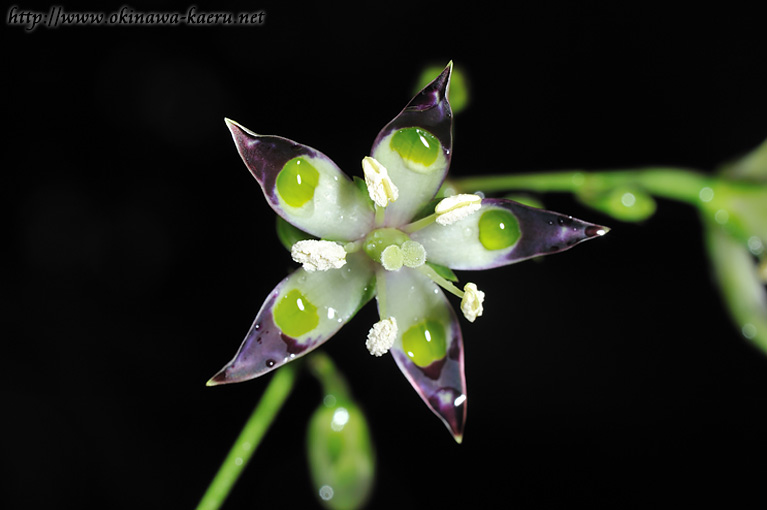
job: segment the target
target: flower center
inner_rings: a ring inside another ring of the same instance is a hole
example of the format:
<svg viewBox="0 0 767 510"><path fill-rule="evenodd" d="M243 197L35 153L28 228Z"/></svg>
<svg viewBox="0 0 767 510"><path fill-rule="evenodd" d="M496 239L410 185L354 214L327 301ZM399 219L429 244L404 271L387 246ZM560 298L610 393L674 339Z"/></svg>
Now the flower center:
<svg viewBox="0 0 767 510"><path fill-rule="evenodd" d="M421 244L411 240L407 234L395 228L380 228L370 232L363 242L363 249L370 258L381 265L387 270L394 271L398 270L404 265L408 267L415 268L422 266L426 260L426 252Z"/></svg>

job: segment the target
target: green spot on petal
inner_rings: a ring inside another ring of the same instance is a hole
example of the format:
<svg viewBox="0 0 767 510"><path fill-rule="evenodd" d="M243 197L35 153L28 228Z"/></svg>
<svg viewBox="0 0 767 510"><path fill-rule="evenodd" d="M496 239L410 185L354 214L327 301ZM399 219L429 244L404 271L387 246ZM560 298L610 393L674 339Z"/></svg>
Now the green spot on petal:
<svg viewBox="0 0 767 510"><path fill-rule="evenodd" d="M300 207L313 198L314 192L319 180L319 171L301 156L288 161L278 175L276 179L276 185L278 193L287 204L293 207Z"/></svg>
<svg viewBox="0 0 767 510"><path fill-rule="evenodd" d="M393 135L390 141L390 147L395 151L407 162L416 164L408 166L414 170L425 170L437 160L441 147L439 140L433 135L427 131L420 128L412 127L398 130Z"/></svg>
<svg viewBox="0 0 767 510"><path fill-rule="evenodd" d="M286 294L274 307L273 314L275 322L283 333L291 337L296 338L314 329L319 323L319 316L317 312L317 308L297 289L293 289Z"/></svg>
<svg viewBox="0 0 767 510"><path fill-rule="evenodd" d="M499 209L495 209L486 212L482 215L479 221L479 240L486 249L491 250L497 250L507 248L513 245L519 239L521 234L518 221L514 215L506 210Z"/></svg>
<svg viewBox="0 0 767 510"><path fill-rule="evenodd" d="M441 323L433 320L426 320L411 327L402 334L402 343L403 349L407 356L418 366L425 367L429 365L433 362L442 358L446 355L447 343L445 329Z"/></svg>

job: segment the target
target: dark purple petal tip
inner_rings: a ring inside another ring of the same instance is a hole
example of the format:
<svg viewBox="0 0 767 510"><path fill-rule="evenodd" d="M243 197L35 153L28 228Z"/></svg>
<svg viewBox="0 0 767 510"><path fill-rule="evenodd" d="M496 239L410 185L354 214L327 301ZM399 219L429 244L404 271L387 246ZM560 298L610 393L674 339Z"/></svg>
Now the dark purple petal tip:
<svg viewBox="0 0 767 510"><path fill-rule="evenodd" d="M398 115L382 129L373 144L373 152L382 139L395 130L408 127L422 127L438 138L446 152L446 157L450 157L452 149L452 112L447 96L452 68L452 62L450 62L439 76L418 93Z"/></svg>
<svg viewBox="0 0 767 510"><path fill-rule="evenodd" d="M530 207L507 199L484 199L483 204L494 205L510 211L517 219L521 233L521 239L507 255L508 262L514 262L533 257L561 252L571 248L584 241L605 235L610 229L606 227L581 220L572 216L546 210Z"/></svg>

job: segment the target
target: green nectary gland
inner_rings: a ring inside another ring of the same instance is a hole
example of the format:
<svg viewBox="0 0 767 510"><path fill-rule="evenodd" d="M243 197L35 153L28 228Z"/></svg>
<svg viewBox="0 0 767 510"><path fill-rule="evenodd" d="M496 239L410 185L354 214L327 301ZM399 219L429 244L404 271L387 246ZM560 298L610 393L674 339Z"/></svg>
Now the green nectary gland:
<svg viewBox="0 0 767 510"><path fill-rule="evenodd" d="M392 245L401 246L404 242L409 240L409 236L398 229L392 228L382 228L371 231L365 239L363 245L363 249L368 256L376 262L381 263L381 253L388 247Z"/></svg>
<svg viewBox="0 0 767 510"><path fill-rule="evenodd" d="M319 181L319 171L303 157L297 157L288 161L277 176L276 181L276 188L281 198L289 205L293 207L300 207L313 198L315 190Z"/></svg>
<svg viewBox="0 0 767 510"><path fill-rule="evenodd" d="M395 132L390 141L390 147L398 153L403 158L427 167L432 164L437 160L441 146L440 141L433 135L424 129L413 127L401 129Z"/></svg>
<svg viewBox="0 0 767 510"><path fill-rule="evenodd" d="M411 327L402 334L402 347L407 356L417 365L421 367L425 367L445 356L447 351L447 340L444 326L439 321L428 319Z"/></svg>
<svg viewBox="0 0 767 510"><path fill-rule="evenodd" d="M497 250L507 248L515 244L521 235L519 223L516 217L508 211L501 209L493 209L486 212L480 217L478 225L480 242L487 250Z"/></svg>
<svg viewBox="0 0 767 510"><path fill-rule="evenodd" d="M296 338L316 328L319 323L319 316L317 312L317 307L310 302L298 289L292 289L280 299L273 309L273 315L276 325L281 329L283 333L291 337Z"/></svg>

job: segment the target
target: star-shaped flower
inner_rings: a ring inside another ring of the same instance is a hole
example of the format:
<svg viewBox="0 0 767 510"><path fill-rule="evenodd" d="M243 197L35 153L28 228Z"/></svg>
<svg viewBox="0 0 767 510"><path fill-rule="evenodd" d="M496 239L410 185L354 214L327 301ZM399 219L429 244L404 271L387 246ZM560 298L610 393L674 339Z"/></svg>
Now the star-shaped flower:
<svg viewBox="0 0 767 510"><path fill-rule="evenodd" d="M293 245L292 258L304 265L281 281L269 295L234 358L208 382L209 386L253 379L308 353L332 336L375 295L381 320L372 327L365 344L375 357L390 352L398 366L428 407L445 423L458 443L462 439L467 406L462 337L458 319L442 288L461 298L462 314L471 322L482 315L484 295L473 282L458 289L450 269L475 270L497 267L533 257L563 251L580 242L607 232L606 228L552 212L528 207L512 201L464 194L435 200L446 176L452 153L452 114L447 98L452 64L410 101L403 111L379 132L370 155L362 160L364 179L351 180L327 156L312 148L281 137L256 134L228 119L227 123L241 157L262 188L269 205L289 223L316 238Z"/></svg>

